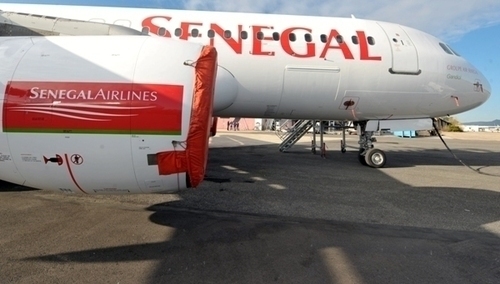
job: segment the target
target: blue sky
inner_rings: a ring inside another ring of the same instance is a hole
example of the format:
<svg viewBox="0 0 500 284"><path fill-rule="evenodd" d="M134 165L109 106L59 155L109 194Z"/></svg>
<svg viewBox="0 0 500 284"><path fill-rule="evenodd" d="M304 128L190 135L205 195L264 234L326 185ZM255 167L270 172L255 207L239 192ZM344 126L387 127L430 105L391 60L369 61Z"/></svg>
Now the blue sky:
<svg viewBox="0 0 500 284"><path fill-rule="evenodd" d="M241 0L234 1L222 0L145 0L141 1L123 0L22 0L8 0L3 2L18 3L63 4L163 8L230 11L275 13L349 17L352 13L358 18L393 22L416 28L434 35L448 42L454 49L475 66L486 76L492 86L493 92L490 100L480 107L468 112L456 116L461 122L482 121L489 121L500 118L500 55L500 0L483 0L479 1L459 0L352 0Z"/></svg>

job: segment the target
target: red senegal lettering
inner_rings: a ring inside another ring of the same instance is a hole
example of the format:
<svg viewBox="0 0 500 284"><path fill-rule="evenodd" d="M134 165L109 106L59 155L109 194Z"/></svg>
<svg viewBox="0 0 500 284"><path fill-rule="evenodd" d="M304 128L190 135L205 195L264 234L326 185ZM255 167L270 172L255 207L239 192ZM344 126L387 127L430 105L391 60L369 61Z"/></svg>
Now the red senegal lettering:
<svg viewBox="0 0 500 284"><path fill-rule="evenodd" d="M367 40L367 38L364 31L357 31L358 39L359 37L360 51L360 59L363 60L367 60L382 61L381 56L369 56L369 46Z"/></svg>
<svg viewBox="0 0 500 284"><path fill-rule="evenodd" d="M263 51L262 48L262 44L264 40L271 41L274 39L271 37L261 37L259 40L259 34L264 32L261 31L264 29L268 29L272 30L273 28L274 27L262 26L253 26L252 28L253 32L252 36L253 38L253 42L252 55L256 55L273 56L275 55L275 52L269 51Z"/></svg>
<svg viewBox="0 0 500 284"><path fill-rule="evenodd" d="M155 19L163 19L169 21L173 18L166 16L153 16L147 18L142 21L142 26L148 28L150 33L152 33L156 35L159 35L159 30L161 27L154 24L153 21ZM164 36L165 37L171 37L171 35L169 31L167 30Z"/></svg>
<svg viewBox="0 0 500 284"><path fill-rule="evenodd" d="M308 33L312 33L312 30L310 29L298 27L292 27L294 28L289 28L284 31L283 32L281 36L281 44L284 51L289 54L296 57L302 58L306 58L315 57L315 44L311 42L306 43L307 48L307 52L304 54L298 54L292 49L291 44L290 36L294 31L299 30L304 30L308 32Z"/></svg>
<svg viewBox="0 0 500 284"><path fill-rule="evenodd" d="M242 54L242 48L243 46L242 37L240 36L243 29L242 25L238 25L238 34L236 35L237 41L234 38L225 36L225 31L223 28L216 24L211 24L211 29L225 41L233 50L236 54ZM210 38L210 44L211 46L215 46L215 40L212 36L212 38Z"/></svg>
<svg viewBox="0 0 500 284"><path fill-rule="evenodd" d="M347 44L343 41L339 43L338 43L337 38L337 37L341 37L337 30L333 29L332 29L326 43L324 48L320 56L320 58L325 58L327 53L328 53L329 49L340 49L343 53L345 59L350 59L350 60L354 59L354 57ZM335 46L332 46L332 40L339 44Z"/></svg>
<svg viewBox="0 0 500 284"><path fill-rule="evenodd" d="M181 36L179 38L183 40L188 40L189 37L193 37L192 36L190 29L191 26L203 26L203 23L195 22L181 22L180 28L182 32ZM201 34L200 34L196 37L201 37Z"/></svg>
<svg viewBox="0 0 500 284"><path fill-rule="evenodd" d="M292 27L284 30L281 34L279 39L282 50L287 54L299 58L311 58L316 57L316 48L317 44L314 41L306 42L306 49L300 48L301 40L296 44L292 44L295 31L301 30L313 35L312 29L303 27ZM242 38L243 25L238 24L238 33L233 35L216 23L210 23L209 44L215 46L217 36L221 39L237 54L243 54L243 44L246 39ZM264 26L254 25L252 29L250 54L260 56L275 56L275 51L265 50L264 42L278 40L270 36L264 36L264 32L269 30L273 31L275 27L269 26ZM342 37L336 29L332 29L326 39L322 38L322 40L325 44L319 57L326 58L328 53L331 49L341 51L343 56L347 60L353 60L355 59L348 44L344 40L340 40ZM152 16L142 20L142 26L148 28L150 33L158 35L162 34L166 37L172 37L171 33L165 28L173 18L167 16ZM375 56L370 54L370 46L365 31L356 31L359 43L360 56L360 60L382 61L382 56ZM182 34L178 37L183 40L188 40L193 37L191 32L193 27L204 27L202 22L187 22L180 22L180 27ZM196 37L203 37L201 31ZM300 50L297 53L296 49Z"/></svg>

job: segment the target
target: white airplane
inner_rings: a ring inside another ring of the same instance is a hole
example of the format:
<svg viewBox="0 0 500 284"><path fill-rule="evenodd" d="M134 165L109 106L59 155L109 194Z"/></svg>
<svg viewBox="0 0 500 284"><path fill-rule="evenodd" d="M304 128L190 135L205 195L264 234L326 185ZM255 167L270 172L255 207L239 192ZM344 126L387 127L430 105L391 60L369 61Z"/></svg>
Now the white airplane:
<svg viewBox="0 0 500 284"><path fill-rule="evenodd" d="M373 125L444 116L467 111L484 103L491 94L490 84L479 71L442 41L426 33L402 25L360 19L172 10L17 4L0 4L0 158L0 179L27 186L71 193L139 193L166 192L197 186L205 174L210 117L251 117L356 121L360 135L359 161L373 167L383 167L386 160L385 154L372 145Z"/></svg>

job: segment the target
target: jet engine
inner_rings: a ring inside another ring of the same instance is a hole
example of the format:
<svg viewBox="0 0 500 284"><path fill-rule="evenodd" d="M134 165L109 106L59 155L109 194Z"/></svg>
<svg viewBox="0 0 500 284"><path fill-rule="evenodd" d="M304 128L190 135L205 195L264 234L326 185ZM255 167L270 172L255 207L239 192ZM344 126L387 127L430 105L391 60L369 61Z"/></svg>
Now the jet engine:
<svg viewBox="0 0 500 284"><path fill-rule="evenodd" d="M72 193L105 194L170 192L189 187L195 187L203 180L207 159L209 131L213 106L217 55L213 47L161 38L130 36L99 36L11 37L0 39L0 172L0 179L31 187Z"/></svg>

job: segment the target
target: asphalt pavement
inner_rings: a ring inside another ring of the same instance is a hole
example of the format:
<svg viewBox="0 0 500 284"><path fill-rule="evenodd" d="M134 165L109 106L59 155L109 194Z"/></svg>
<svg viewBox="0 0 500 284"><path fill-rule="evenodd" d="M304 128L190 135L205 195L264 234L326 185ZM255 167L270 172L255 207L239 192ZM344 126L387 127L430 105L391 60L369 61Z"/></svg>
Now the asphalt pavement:
<svg viewBox="0 0 500 284"><path fill-rule="evenodd" d="M167 195L100 196L69 195L37 190L0 182L0 283L500 283L500 139L491 135L486 140L476 136L444 136L458 158L473 169L461 165L436 137L408 139L385 136L379 137L376 146L386 151L388 159L385 169L374 169L363 166L357 161L356 136L348 136L348 153L340 153L340 135L326 135L325 140L327 148L326 158L310 153L311 136L305 137L287 153L277 151L278 140L274 134L249 132L222 132L212 139L206 178L200 187Z"/></svg>

